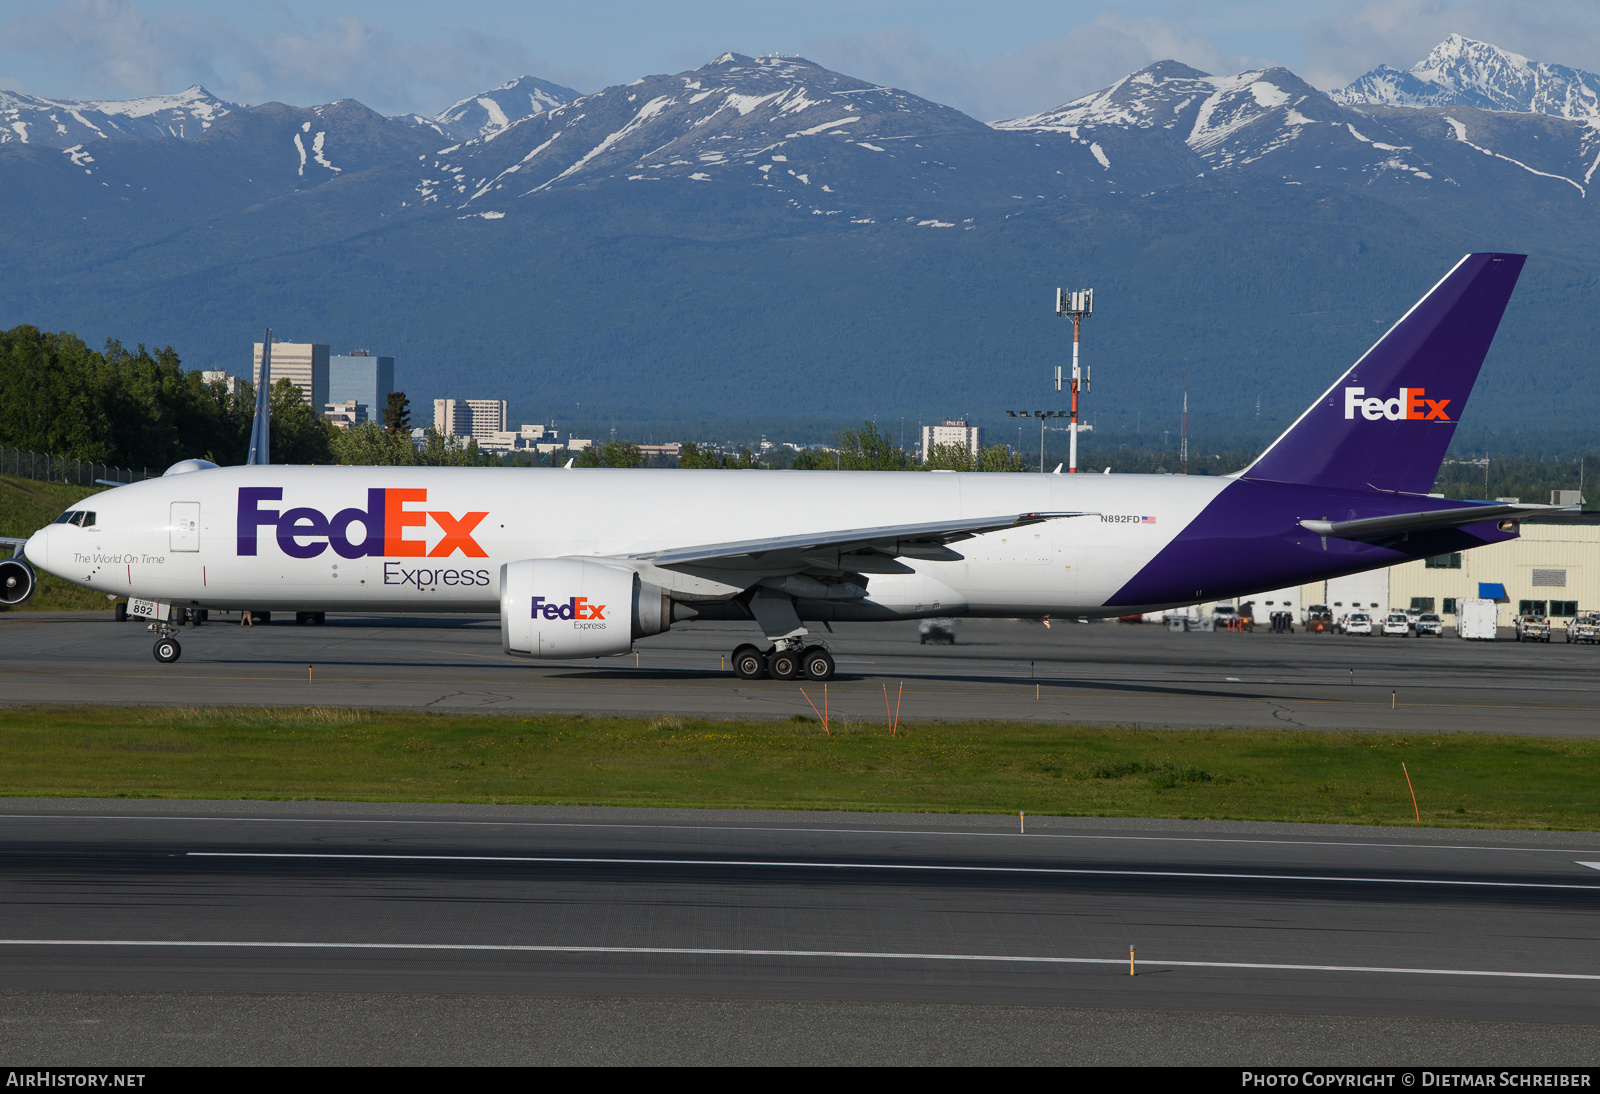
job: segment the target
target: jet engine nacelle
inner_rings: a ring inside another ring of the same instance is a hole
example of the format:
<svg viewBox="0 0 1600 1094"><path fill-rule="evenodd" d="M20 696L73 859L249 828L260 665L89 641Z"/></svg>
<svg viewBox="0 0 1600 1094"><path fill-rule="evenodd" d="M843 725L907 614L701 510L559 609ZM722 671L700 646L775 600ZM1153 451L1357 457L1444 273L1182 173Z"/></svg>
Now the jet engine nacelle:
<svg viewBox="0 0 1600 1094"><path fill-rule="evenodd" d="M538 658L563 659L614 655L629 652L634 639L667 631L671 621L671 602L661 587L643 582L633 570L582 559L531 559L508 564L501 567L501 618L503 651L510 655Z"/></svg>
<svg viewBox="0 0 1600 1094"><path fill-rule="evenodd" d="M35 590L37 582L35 574L31 567L19 559L14 558L0 561L0 603L11 605L20 603L28 599Z"/></svg>

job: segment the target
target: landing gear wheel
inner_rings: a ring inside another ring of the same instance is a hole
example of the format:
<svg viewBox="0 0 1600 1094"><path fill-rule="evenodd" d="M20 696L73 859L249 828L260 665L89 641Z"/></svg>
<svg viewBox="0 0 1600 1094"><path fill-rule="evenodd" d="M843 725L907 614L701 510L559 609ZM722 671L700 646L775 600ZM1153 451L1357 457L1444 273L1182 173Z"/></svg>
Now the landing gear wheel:
<svg viewBox="0 0 1600 1094"><path fill-rule="evenodd" d="M313 613L307 612L295 612L295 621L296 625L306 625L310 623L312 618Z"/></svg>
<svg viewBox="0 0 1600 1094"><path fill-rule="evenodd" d="M773 652L767 659L769 673L773 678L781 680L789 680L797 678L801 673L801 660L795 651L788 649L780 649Z"/></svg>
<svg viewBox="0 0 1600 1094"><path fill-rule="evenodd" d="M324 625L326 621L325 612L318 611L310 614L312 614L312 623L319 626Z"/></svg>
<svg viewBox="0 0 1600 1094"><path fill-rule="evenodd" d="M747 680L759 679L765 675L767 668L766 659L758 648L752 645L746 644L736 648L732 655L731 661L736 677Z"/></svg>
<svg viewBox="0 0 1600 1094"><path fill-rule="evenodd" d="M175 639L163 637L157 640L153 650L155 658L162 663L172 663L177 661L181 655L181 646Z"/></svg>
<svg viewBox="0 0 1600 1094"><path fill-rule="evenodd" d="M114 608L114 621L119 622L124 622L128 620L127 609L127 601L118 601Z"/></svg>
<svg viewBox="0 0 1600 1094"><path fill-rule="evenodd" d="M803 651L800 658L801 670L808 679L819 681L825 681L833 678L835 671L835 664L827 650L820 646L812 646Z"/></svg>

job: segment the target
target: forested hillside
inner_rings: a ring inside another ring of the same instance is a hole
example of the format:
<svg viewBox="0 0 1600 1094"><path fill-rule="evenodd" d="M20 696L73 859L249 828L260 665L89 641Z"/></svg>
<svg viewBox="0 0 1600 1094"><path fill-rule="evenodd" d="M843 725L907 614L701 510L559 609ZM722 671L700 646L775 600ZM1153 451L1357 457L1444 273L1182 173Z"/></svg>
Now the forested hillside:
<svg viewBox="0 0 1600 1094"><path fill-rule="evenodd" d="M69 332L47 332L25 325L0 332L0 446L157 471L185 458L202 457L220 464L242 463L247 451L255 398L251 384L242 381L231 395L223 383L206 384L198 371L187 370L171 345L152 353L141 343L134 352L112 339L98 352ZM332 462L325 422L301 401L298 389L281 379L273 391L273 453L278 463Z"/></svg>

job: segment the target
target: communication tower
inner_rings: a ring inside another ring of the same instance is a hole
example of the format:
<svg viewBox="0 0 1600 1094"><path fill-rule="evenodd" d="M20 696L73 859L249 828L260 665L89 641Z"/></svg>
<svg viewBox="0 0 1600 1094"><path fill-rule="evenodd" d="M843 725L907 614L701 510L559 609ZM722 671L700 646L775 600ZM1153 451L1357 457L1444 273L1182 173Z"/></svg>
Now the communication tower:
<svg viewBox="0 0 1600 1094"><path fill-rule="evenodd" d="M1090 372L1080 372L1079 350L1082 321L1090 317L1093 309L1093 290L1069 291L1058 288L1056 298L1056 315L1071 318L1073 322L1073 343L1070 388L1071 395L1069 433L1069 472L1078 472L1077 453L1080 391L1086 395L1090 389ZM1055 388L1061 392L1063 381L1062 368L1058 365L1055 369Z"/></svg>

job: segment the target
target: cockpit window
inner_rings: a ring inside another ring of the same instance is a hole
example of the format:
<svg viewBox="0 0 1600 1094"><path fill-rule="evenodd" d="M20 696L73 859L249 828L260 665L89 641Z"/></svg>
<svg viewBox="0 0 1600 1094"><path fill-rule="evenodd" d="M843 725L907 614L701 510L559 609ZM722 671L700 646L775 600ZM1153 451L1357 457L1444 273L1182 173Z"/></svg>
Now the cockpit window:
<svg viewBox="0 0 1600 1094"><path fill-rule="evenodd" d="M93 527L96 523L96 513L88 511L69 510L60 515L54 523L64 523L71 524L81 527Z"/></svg>

